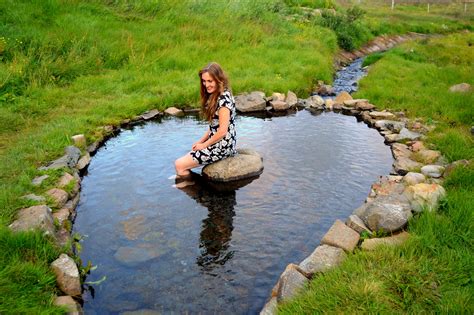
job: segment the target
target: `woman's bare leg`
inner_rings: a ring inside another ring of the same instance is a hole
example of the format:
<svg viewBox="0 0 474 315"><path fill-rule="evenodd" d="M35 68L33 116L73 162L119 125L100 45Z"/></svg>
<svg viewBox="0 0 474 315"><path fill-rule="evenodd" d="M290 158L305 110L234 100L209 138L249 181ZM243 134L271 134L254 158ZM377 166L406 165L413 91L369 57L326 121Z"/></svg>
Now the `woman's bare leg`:
<svg viewBox="0 0 474 315"><path fill-rule="evenodd" d="M175 163L176 174L181 177L185 177L190 175L190 171L189 170L198 166L199 166L199 163L194 160L190 154L187 154L182 157L176 160Z"/></svg>

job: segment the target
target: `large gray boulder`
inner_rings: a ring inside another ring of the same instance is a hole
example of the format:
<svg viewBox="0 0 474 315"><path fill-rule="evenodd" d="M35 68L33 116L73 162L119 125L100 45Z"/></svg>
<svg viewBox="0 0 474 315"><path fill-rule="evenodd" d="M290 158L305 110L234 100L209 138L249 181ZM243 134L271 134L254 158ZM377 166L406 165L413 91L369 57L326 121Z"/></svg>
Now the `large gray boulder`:
<svg viewBox="0 0 474 315"><path fill-rule="evenodd" d="M410 201L402 194L400 195L379 196L374 201L365 204L355 210L354 213L361 218L370 230L375 231L383 230L385 232L394 232L403 228L412 216Z"/></svg>
<svg viewBox="0 0 474 315"><path fill-rule="evenodd" d="M204 167L202 171L203 176L208 179L215 182L227 182L244 179L260 175L263 171L263 159L256 151L249 149L238 149L236 155L211 164Z"/></svg>
<svg viewBox="0 0 474 315"><path fill-rule="evenodd" d="M236 108L239 112L248 112L261 111L265 111L266 105L265 92L255 91L248 94L246 93L235 96Z"/></svg>

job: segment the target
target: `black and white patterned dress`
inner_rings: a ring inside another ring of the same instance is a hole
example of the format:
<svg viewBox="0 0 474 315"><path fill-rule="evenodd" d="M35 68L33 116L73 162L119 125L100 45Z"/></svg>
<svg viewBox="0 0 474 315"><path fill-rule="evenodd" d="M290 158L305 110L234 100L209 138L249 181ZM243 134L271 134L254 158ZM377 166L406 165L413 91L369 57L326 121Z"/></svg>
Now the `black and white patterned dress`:
<svg viewBox="0 0 474 315"><path fill-rule="evenodd" d="M221 107L227 107L230 111L230 120L227 132L225 136L217 142L201 150L191 151L190 153L194 160L198 162L201 165L206 165L236 154L236 137L235 120L236 112L234 99L230 91L226 90L217 98L217 108L213 118L209 126L210 130L209 138L213 136L217 131L219 127L219 119L218 112Z"/></svg>

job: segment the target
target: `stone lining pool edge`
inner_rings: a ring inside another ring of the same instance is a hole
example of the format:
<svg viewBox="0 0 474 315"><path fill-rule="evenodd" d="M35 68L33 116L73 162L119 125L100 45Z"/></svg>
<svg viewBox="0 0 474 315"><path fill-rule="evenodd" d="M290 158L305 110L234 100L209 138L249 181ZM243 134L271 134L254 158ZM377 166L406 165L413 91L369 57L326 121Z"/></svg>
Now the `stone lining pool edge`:
<svg viewBox="0 0 474 315"><path fill-rule="evenodd" d="M73 298L81 298L83 280L75 260L69 256L75 256L73 247L76 240L71 234L72 229L80 194L81 175L87 168L93 155L107 140L120 132L120 128L142 123L164 115L179 116L189 113L196 113L198 109L181 110L171 106L162 113L155 108L131 119L124 119L119 126L108 125L97 128L102 138L86 147L86 140L84 135L76 135L72 137L74 144L85 149L83 155L77 146L67 146L65 155L45 166L39 168L39 170L65 168L71 171L72 175L65 171L55 188L49 190L45 193L59 210L53 213L48 205L38 205L19 210L17 218L9 227L14 231L19 231L39 229L52 238L56 244L62 247L68 246L68 253L61 254L59 258L52 263L51 267L57 278L57 284L59 288L65 295L57 297L54 304L64 306L72 313L82 313L82 308ZM295 102L296 95L289 91L288 96L292 97L290 106L281 100L281 95L265 99L271 105L264 110L284 113L295 107L307 107L311 110L329 110L340 111L344 114L359 116L371 127L370 113L365 106L357 106L357 102L351 102L353 98L342 104L335 103L328 106L311 106L312 101L311 97L307 100L306 104L299 99ZM371 53L387 50L398 44L407 40L426 37L426 35L415 33L409 33L405 35L387 36L379 36L355 52L340 52L335 59L335 67L339 68L356 59ZM272 292L271 298L262 310L263 314L270 314L276 311L278 300L274 298L273 291L288 292L293 292L294 288L286 284L280 288L280 279ZM310 274L294 264L290 264L283 273L281 277L293 279L295 270L307 279ZM345 256L339 250L329 249L337 254L318 254L326 248L318 250L319 246L304 262L312 256L323 255L330 257L336 257L336 261L341 261ZM44 175L33 179L33 185L39 185L48 176ZM63 189L69 186L74 186L69 193ZM342 227L341 222L336 221L337 227ZM354 222L348 221L348 225L354 227ZM381 131L387 140L387 136L394 133L385 134ZM368 100L363 100L366 105ZM357 224L361 223L356 219ZM31 196L35 198L40 196Z"/></svg>

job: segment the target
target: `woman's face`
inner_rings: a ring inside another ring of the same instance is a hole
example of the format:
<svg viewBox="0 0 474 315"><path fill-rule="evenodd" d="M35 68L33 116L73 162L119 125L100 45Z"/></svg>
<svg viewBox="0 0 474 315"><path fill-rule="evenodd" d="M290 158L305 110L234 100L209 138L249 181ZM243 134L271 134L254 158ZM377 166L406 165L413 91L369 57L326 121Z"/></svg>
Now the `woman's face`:
<svg viewBox="0 0 474 315"><path fill-rule="evenodd" d="M207 93L211 94L215 92L217 87L217 83L208 72L204 72L201 77L202 79L202 83L206 89Z"/></svg>

